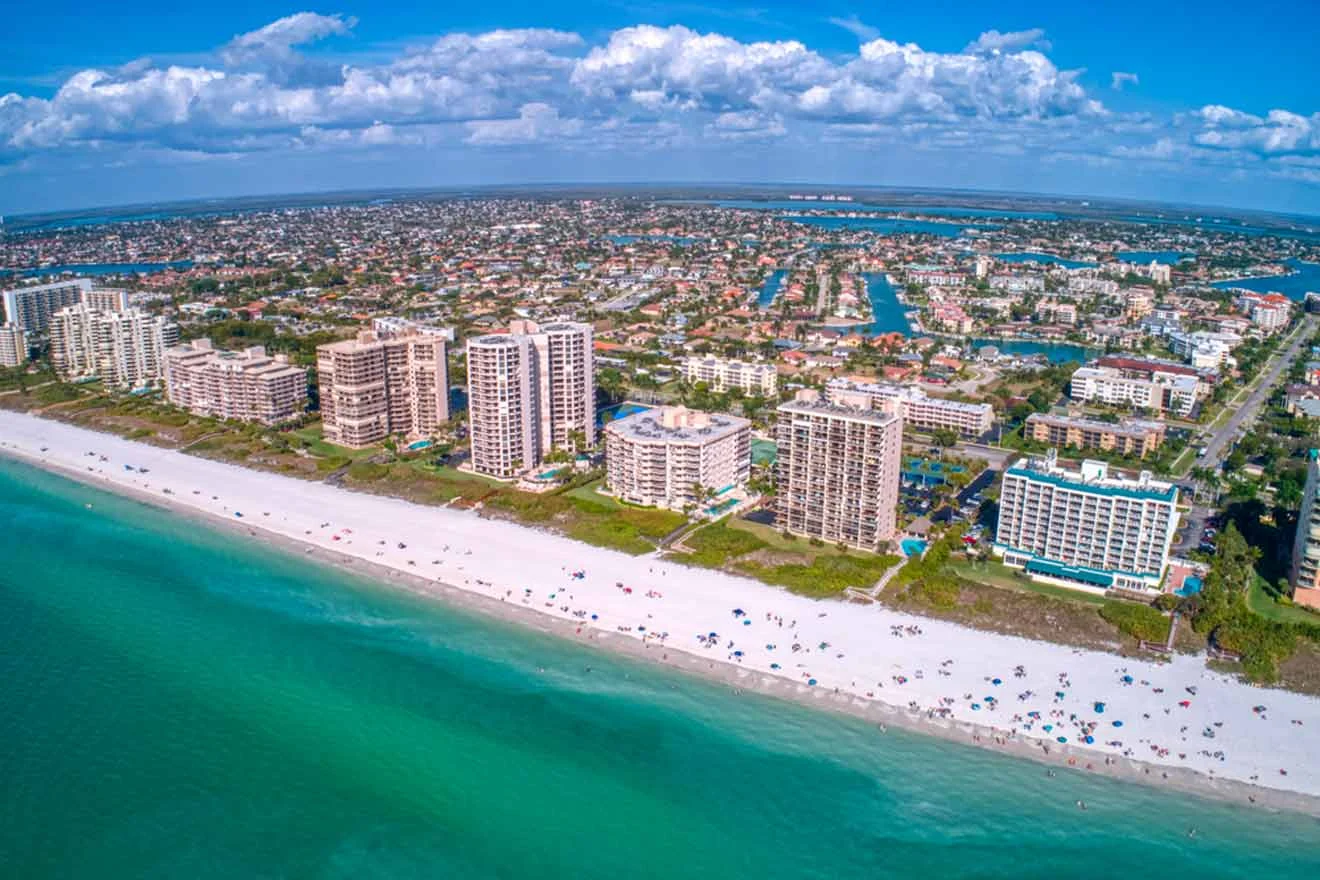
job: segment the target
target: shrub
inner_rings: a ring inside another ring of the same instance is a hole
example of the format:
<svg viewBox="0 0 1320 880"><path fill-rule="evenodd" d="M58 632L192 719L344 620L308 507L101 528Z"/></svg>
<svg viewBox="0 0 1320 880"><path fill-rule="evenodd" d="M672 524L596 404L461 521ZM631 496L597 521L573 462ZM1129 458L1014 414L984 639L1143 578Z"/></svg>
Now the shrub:
<svg viewBox="0 0 1320 880"><path fill-rule="evenodd" d="M1168 637L1170 621L1161 612L1152 606L1118 601L1108 601L1098 610L1101 617L1118 628L1123 633L1134 638L1152 642L1164 642Z"/></svg>

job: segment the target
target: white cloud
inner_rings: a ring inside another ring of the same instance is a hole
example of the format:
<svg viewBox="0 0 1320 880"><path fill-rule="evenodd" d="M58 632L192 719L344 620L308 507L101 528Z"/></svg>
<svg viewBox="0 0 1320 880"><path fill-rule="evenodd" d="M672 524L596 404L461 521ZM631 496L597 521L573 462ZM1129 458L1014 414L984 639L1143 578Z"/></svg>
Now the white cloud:
<svg viewBox="0 0 1320 880"><path fill-rule="evenodd" d="M828 22L850 32L863 42L875 39L880 36L880 31L876 28L862 22L856 15L852 14L846 17L828 17Z"/></svg>
<svg viewBox="0 0 1320 880"><path fill-rule="evenodd" d="M1122 90L1126 85L1130 84L1134 86L1139 85L1140 80L1138 74L1129 72L1115 71L1111 75L1111 88L1115 90Z"/></svg>
<svg viewBox="0 0 1320 880"><path fill-rule="evenodd" d="M1003 33L996 30L986 31L964 49L964 54L993 54L1010 52L1034 46L1045 51L1051 50L1051 44L1044 39L1045 31L1039 27L1026 30Z"/></svg>
<svg viewBox="0 0 1320 880"><path fill-rule="evenodd" d="M517 118L472 121L465 124L469 133L465 141L470 144L503 146L532 144L542 142L563 140L577 135L582 129L582 119L562 119L557 109L541 102L522 105Z"/></svg>
<svg viewBox="0 0 1320 880"><path fill-rule="evenodd" d="M714 121L704 128L707 135L726 140L746 141L751 140L772 140L782 137L788 133L779 114L763 114L756 111L738 111L719 114Z"/></svg>
<svg viewBox="0 0 1320 880"><path fill-rule="evenodd" d="M1198 145L1214 149L1247 151L1267 156L1306 155L1320 154L1320 112L1309 117L1279 109L1270 110L1264 118L1221 105L1209 105L1200 109L1198 117L1204 127L1191 138Z"/></svg>

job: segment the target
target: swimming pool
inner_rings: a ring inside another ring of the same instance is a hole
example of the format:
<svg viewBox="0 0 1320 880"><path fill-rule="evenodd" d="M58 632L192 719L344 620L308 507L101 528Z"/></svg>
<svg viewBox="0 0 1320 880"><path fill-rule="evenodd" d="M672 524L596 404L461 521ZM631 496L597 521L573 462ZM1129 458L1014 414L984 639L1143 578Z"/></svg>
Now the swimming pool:
<svg viewBox="0 0 1320 880"><path fill-rule="evenodd" d="M713 517L721 514L739 503L739 499L735 498L730 498L718 504L713 505L706 508L706 513Z"/></svg>
<svg viewBox="0 0 1320 880"><path fill-rule="evenodd" d="M433 441L426 439L417 441L408 445L407 448L410 451L416 451L428 448L433 445Z"/></svg>
<svg viewBox="0 0 1320 880"><path fill-rule="evenodd" d="M654 407L627 401L601 409L597 414L598 424L602 426L608 422L651 410Z"/></svg>
<svg viewBox="0 0 1320 880"><path fill-rule="evenodd" d="M1201 592L1203 585L1201 578L1197 576L1189 576L1184 579L1182 586L1174 594L1181 596L1189 596L1197 594Z"/></svg>
<svg viewBox="0 0 1320 880"><path fill-rule="evenodd" d="M921 556L927 548L927 544L924 540L911 538L901 540L900 545L901 551L904 557Z"/></svg>

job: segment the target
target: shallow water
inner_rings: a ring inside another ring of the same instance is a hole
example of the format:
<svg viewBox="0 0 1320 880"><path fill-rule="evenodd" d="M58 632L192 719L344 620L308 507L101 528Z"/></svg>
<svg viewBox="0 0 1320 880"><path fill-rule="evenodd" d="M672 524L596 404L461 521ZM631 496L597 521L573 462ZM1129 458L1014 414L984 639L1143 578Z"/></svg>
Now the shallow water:
<svg viewBox="0 0 1320 880"><path fill-rule="evenodd" d="M1320 823L1304 817L1266 814L1111 780L1047 774L1040 765L747 695L406 596L168 513L0 460L0 659L0 775L0 864L10 877L678 877L699 874L724 877L1106 877L1130 870L1166 877L1312 876L1320 866Z"/></svg>

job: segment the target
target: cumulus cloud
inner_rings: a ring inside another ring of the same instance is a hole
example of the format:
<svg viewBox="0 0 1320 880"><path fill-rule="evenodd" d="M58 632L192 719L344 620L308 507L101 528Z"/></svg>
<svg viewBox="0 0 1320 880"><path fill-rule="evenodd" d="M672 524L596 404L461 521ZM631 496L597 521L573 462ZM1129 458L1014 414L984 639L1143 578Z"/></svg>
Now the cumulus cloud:
<svg viewBox="0 0 1320 880"><path fill-rule="evenodd" d="M43 155L87 155L106 165L127 154L147 162L174 153L189 159L276 150L378 150L412 146L482 149L541 143L592 151L670 150L708 144L828 141L849 149L944 151L948 155L1032 156L1047 161L1173 163L1237 169L1263 167L1298 180L1312 175L1317 167L1298 161L1320 155L1320 115L1304 116L1279 108L1261 116L1214 103L1173 117L1113 112L1083 84L1081 71L1058 68L1042 30L986 31L959 51L940 52L886 38L854 16L830 20L859 38L857 53L842 57L822 54L798 39L748 41L680 26L627 26L590 41L576 33L539 27L450 34L388 56L304 52L316 41L352 36L356 21L346 16L301 12L235 37L204 60L164 66L142 60L116 68L83 70L71 76L49 97L0 94L0 165L11 170ZM1139 83L1137 74L1114 71L1109 85L1116 90Z"/></svg>
<svg viewBox="0 0 1320 880"><path fill-rule="evenodd" d="M1111 88L1115 90L1122 90L1125 85L1139 85L1139 77L1136 73L1115 71L1111 75Z"/></svg>
<svg viewBox="0 0 1320 880"><path fill-rule="evenodd" d="M466 123L468 134L466 140L469 144L502 146L531 144L565 139L579 134L583 125L582 120L561 118L558 109L543 103L531 103L521 106L517 118L473 121Z"/></svg>
<svg viewBox="0 0 1320 880"><path fill-rule="evenodd" d="M1008 52L1033 47L1048 51L1052 48L1050 43L1044 39L1045 31L1039 27L1026 30L1002 33L997 30L986 31L964 49L964 54L992 54Z"/></svg>

